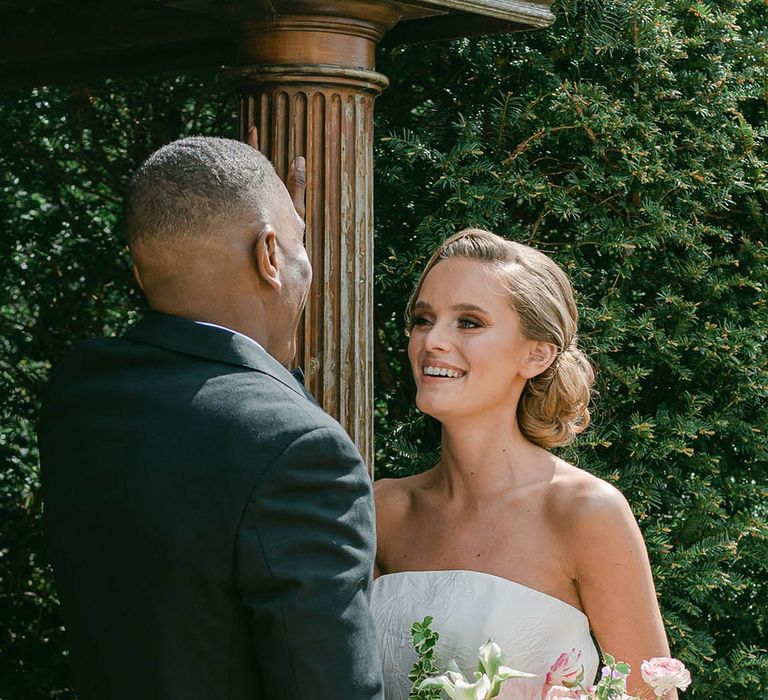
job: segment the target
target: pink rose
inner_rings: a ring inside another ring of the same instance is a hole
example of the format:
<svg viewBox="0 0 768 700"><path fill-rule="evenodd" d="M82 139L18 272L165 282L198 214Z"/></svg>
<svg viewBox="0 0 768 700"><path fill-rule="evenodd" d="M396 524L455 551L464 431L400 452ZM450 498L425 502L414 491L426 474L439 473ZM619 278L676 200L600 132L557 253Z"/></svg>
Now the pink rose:
<svg viewBox="0 0 768 700"><path fill-rule="evenodd" d="M544 700L579 700L582 698L582 694L576 689L564 687L559 685L555 685L550 687L546 695Z"/></svg>
<svg viewBox="0 0 768 700"><path fill-rule="evenodd" d="M641 671L643 679L653 690L657 697L665 697L668 692L675 688L684 690L691 684L691 677L689 672L682 662L676 659L667 657L656 657L642 662Z"/></svg>
<svg viewBox="0 0 768 700"><path fill-rule="evenodd" d="M569 652L565 652L560 655L551 667L550 671L547 673L545 682L547 686L554 686L558 685L573 688L582 680L584 672L582 664L580 662L581 652L574 648Z"/></svg>

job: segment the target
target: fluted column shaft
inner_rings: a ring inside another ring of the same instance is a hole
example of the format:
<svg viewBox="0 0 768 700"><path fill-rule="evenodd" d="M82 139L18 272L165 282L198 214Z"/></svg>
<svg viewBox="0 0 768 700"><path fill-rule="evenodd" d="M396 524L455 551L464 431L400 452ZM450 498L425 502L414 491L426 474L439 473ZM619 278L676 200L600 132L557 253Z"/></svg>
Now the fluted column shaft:
<svg viewBox="0 0 768 700"><path fill-rule="evenodd" d="M242 41L241 60L248 63L237 70L241 87L240 132L244 139L251 125L258 126L261 147L284 180L293 157L303 155L307 162L307 248L313 269L313 281L300 334L298 364L304 368L308 388L330 414L337 418L356 443L368 465L373 466L373 102L388 81L372 70L375 43L386 28L382 23L328 16L308 18L303 17L280 17L268 23L251 23ZM389 25L398 19L396 13L385 15Z"/></svg>

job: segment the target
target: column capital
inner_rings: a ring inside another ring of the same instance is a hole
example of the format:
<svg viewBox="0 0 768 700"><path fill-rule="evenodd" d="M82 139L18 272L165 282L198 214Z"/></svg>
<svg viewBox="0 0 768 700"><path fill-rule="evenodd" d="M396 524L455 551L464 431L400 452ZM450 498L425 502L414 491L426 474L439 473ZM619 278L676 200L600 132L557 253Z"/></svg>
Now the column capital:
<svg viewBox="0 0 768 700"><path fill-rule="evenodd" d="M347 68L335 65L300 64L274 65L257 64L237 67L227 69L227 74L232 81L244 88L252 87L258 84L302 85L324 87L350 88L376 96L388 87L389 81L385 75L370 70Z"/></svg>
<svg viewBox="0 0 768 700"><path fill-rule="evenodd" d="M349 69L374 70L376 45L387 31L398 22L402 14L393 2L351 2L347 0L329 0L322 2L306 1L275 3L274 13L264 18L254 19L241 18L232 24L237 46L237 62L241 65L302 65L337 66Z"/></svg>

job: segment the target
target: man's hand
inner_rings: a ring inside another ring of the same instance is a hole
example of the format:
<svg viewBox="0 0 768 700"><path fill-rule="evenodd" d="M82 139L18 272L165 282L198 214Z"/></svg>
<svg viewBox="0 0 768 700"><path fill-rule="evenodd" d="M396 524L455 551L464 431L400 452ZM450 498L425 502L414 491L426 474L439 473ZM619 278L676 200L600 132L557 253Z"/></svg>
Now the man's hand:
<svg viewBox="0 0 768 700"><path fill-rule="evenodd" d="M306 166L306 162L304 156L299 156L294 158L289 167L287 178L286 186L290 195L297 212L302 219L305 219Z"/></svg>
<svg viewBox="0 0 768 700"><path fill-rule="evenodd" d="M305 216L306 167L306 159L302 156L298 156L290 163L286 182L285 184L297 212L303 220ZM259 136L257 126L251 126L248 132L247 143L257 150L261 150L259 146Z"/></svg>

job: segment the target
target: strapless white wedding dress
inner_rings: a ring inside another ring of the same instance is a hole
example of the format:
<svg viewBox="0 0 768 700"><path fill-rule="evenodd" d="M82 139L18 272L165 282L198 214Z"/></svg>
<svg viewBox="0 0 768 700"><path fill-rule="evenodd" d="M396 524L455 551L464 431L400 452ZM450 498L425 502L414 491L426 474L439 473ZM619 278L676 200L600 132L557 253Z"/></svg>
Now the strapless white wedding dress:
<svg viewBox="0 0 768 700"><path fill-rule="evenodd" d="M407 700L411 686L408 674L416 658L411 642L410 626L428 615L433 618L432 629L440 635L435 649L438 663L444 665L453 658L470 681L477 666L477 649L490 638L499 645L509 666L517 670L540 675L536 680L512 679L504 683L499 697L511 700L540 700L545 677L551 666L560 654L575 649L581 651L586 681L591 682L597 672L599 656L591 636L587 618L581 611L564 601L510 580L490 574L464 570L410 571L382 575L373 582L371 605L381 654L386 700Z"/></svg>

